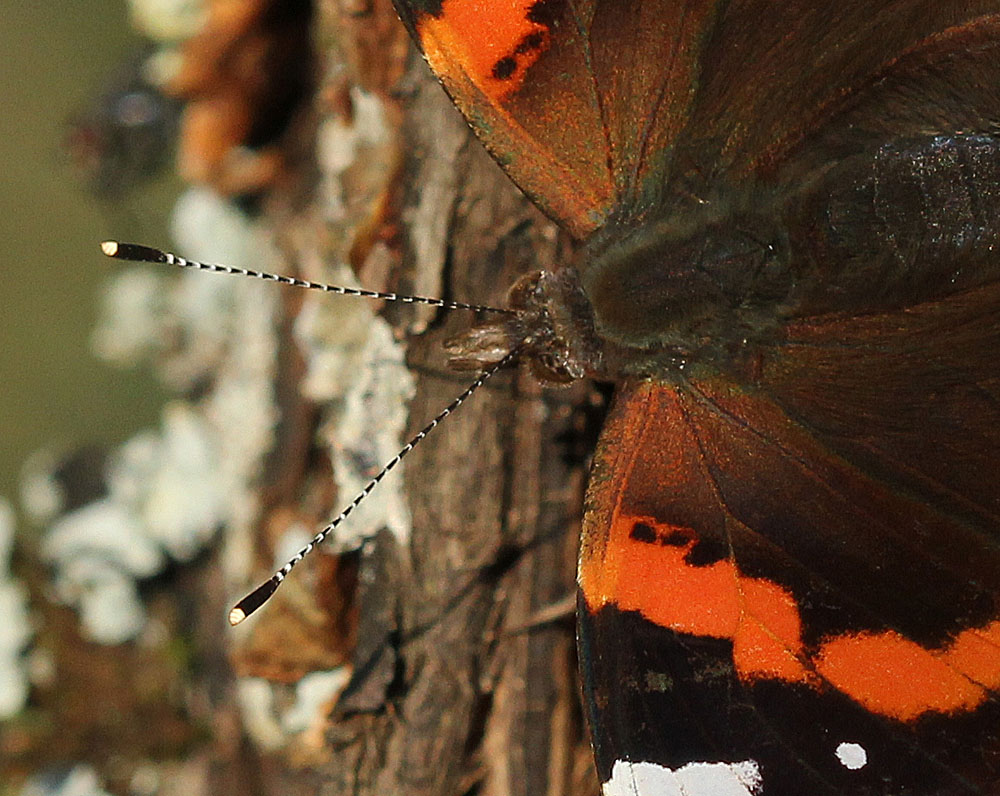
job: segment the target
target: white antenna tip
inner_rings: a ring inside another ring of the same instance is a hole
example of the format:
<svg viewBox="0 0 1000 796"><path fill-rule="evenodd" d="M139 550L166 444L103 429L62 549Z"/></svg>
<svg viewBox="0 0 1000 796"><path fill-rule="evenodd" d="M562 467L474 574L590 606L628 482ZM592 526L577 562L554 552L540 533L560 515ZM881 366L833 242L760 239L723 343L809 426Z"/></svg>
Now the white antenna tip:
<svg viewBox="0 0 1000 796"><path fill-rule="evenodd" d="M243 622L247 615L240 607L234 607L229 614L228 619L231 626L235 626Z"/></svg>
<svg viewBox="0 0 1000 796"><path fill-rule="evenodd" d="M103 241L101 245L102 252L109 257L113 257L117 254L119 246L118 242L114 241Z"/></svg>

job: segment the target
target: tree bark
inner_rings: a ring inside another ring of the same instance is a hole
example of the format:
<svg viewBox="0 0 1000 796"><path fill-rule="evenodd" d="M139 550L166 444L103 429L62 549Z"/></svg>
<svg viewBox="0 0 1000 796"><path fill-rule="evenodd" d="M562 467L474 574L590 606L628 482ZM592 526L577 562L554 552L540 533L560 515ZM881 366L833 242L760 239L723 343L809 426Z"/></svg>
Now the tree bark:
<svg viewBox="0 0 1000 796"><path fill-rule="evenodd" d="M408 534L369 524L361 552L315 555L281 587L292 595L263 608L264 617L232 653L238 673L275 682L274 701L291 700L296 680L314 669L344 668L351 678L336 700L325 702L316 732L260 755L248 770L262 792L366 796L581 796L598 792L581 716L572 615L577 547L594 392L588 384L545 390L523 369L498 374L405 459L401 481L411 520ZM319 21L324 83L316 130L359 136L371 106L381 113L388 142L356 147L346 168L334 140L318 150L319 179L307 202L274 201L269 214L286 260L312 279L331 261L348 262L366 288L439 294L446 298L503 306L508 285L526 271L552 267L569 254L565 240L490 160L409 44L387 0L352 6L323 5ZM276 326L282 356L276 389L282 420L259 498L263 508L254 575L267 574L278 540L289 527L337 513L354 494L333 494L329 479L339 473L327 407L299 395L312 365L292 333L305 298L283 294L284 320ZM416 382L404 439L416 432L472 380L447 371L440 342L470 324L468 314L385 304L380 311L405 349L405 361ZM217 770L220 792L232 788L232 768ZM381 484L367 500L384 500Z"/></svg>

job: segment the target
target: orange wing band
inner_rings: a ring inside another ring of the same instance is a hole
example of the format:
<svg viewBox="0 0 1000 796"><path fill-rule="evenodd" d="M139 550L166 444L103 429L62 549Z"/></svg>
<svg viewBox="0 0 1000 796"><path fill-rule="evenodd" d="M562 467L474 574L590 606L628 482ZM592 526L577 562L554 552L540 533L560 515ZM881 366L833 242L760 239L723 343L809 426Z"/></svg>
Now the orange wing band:
<svg viewBox="0 0 1000 796"><path fill-rule="evenodd" d="M961 632L943 649L927 649L893 631L846 634L825 639L813 653L803 649L799 608L790 592L770 580L744 576L728 559L701 566L685 561L697 538L693 530L661 523L649 517L629 517L615 514L603 557L585 557L580 564L580 584L590 612L610 604L624 611L636 611L653 623L686 634L732 640L735 670L743 681L774 679L820 687L825 682L872 712L908 723L929 712L950 713L972 710L984 702L991 691L1000 687L1000 620Z"/></svg>

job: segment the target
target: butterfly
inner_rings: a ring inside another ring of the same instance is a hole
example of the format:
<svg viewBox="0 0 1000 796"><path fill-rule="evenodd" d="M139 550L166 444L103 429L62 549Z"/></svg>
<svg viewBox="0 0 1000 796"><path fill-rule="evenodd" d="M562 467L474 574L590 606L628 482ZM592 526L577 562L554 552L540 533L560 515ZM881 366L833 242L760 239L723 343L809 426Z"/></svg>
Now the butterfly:
<svg viewBox="0 0 1000 796"><path fill-rule="evenodd" d="M1000 138L1000 3L995 0L877 0L871 3L776 0L393 0L428 63L488 150L525 194L579 242L577 257L557 272L530 276L512 292L522 327L504 326L539 372L555 381L587 376L615 383L614 400L594 455L579 561L578 633L585 701L603 796L955 795L1000 793L1000 362ZM491 354L486 335L467 340L466 357L485 364Z"/></svg>

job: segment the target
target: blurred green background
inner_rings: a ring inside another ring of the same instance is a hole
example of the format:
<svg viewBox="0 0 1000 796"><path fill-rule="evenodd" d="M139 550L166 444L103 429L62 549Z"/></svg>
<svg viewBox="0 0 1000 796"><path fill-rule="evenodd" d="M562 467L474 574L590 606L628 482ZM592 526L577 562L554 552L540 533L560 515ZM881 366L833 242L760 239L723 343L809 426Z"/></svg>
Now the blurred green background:
<svg viewBox="0 0 1000 796"><path fill-rule="evenodd" d="M99 96L105 81L140 44L128 25L126 3L109 0L75 0L71 3L44 0L34 3L6 3L0 33L0 52L4 52L0 81L0 180L0 266L3 284L0 347L0 494L16 501L20 469L27 455L43 446L66 452L84 443L115 444L156 421L162 393L147 370L120 371L101 363L89 351L89 337L97 315L100 286L116 267L99 253L98 242L109 237L138 237L164 242L171 187L162 180L151 189L112 205L96 199L73 169L63 146L69 117Z"/></svg>

